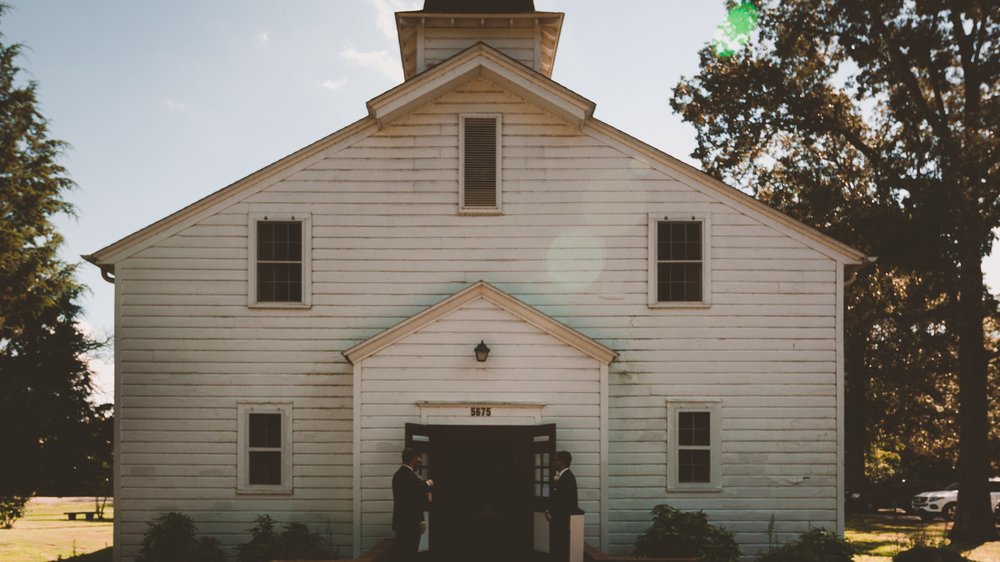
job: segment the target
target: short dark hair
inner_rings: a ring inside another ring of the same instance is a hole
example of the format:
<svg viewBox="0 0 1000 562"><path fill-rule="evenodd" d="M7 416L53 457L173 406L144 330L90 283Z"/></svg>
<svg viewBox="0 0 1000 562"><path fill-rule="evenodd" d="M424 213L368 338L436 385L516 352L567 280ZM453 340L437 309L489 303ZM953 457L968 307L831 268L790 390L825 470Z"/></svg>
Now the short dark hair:
<svg viewBox="0 0 1000 562"><path fill-rule="evenodd" d="M413 448L407 447L402 452L402 463L407 465L420 456L418 452Z"/></svg>
<svg viewBox="0 0 1000 562"><path fill-rule="evenodd" d="M568 467L571 466L572 460L572 456L569 452L565 451L559 451L555 454L555 458L563 463Z"/></svg>

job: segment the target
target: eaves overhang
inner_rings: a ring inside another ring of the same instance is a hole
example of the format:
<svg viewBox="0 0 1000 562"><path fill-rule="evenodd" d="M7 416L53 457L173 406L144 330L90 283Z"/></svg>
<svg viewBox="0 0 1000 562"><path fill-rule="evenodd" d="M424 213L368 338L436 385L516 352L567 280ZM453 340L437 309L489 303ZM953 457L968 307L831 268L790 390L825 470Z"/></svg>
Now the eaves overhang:
<svg viewBox="0 0 1000 562"><path fill-rule="evenodd" d="M382 127L466 83L479 78L484 78L575 126L581 128L593 115L596 105L591 101L549 79L484 43L480 42L448 60L411 79L368 102L369 115Z"/></svg>

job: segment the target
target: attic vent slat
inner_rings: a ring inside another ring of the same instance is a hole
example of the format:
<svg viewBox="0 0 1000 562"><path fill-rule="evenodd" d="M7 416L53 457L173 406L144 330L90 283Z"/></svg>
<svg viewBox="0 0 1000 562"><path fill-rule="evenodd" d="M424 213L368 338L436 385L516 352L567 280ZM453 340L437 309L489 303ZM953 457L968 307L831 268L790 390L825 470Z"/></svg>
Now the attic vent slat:
<svg viewBox="0 0 1000 562"><path fill-rule="evenodd" d="M497 118L475 118L469 117L464 120L464 207L469 208L495 208L497 204Z"/></svg>

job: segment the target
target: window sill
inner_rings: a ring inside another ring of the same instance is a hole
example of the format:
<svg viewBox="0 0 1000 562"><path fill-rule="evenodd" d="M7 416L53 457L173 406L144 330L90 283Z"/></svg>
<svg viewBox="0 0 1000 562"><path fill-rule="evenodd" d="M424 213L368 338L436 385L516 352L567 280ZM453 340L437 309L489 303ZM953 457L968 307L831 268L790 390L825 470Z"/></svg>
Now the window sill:
<svg viewBox="0 0 1000 562"><path fill-rule="evenodd" d="M260 303L253 303L248 305L248 308L253 309L266 309L297 310L305 310L313 308L311 304L303 303L293 303L271 302L262 302Z"/></svg>
<svg viewBox="0 0 1000 562"><path fill-rule="evenodd" d="M652 309L707 309L713 305L709 302L657 302L655 303L648 303L648 307Z"/></svg>
<svg viewBox="0 0 1000 562"><path fill-rule="evenodd" d="M667 487L667 492L678 493L685 493L689 492L694 493L720 493L724 491L721 486L715 486L710 484L698 485L693 485L687 486L678 484L674 484Z"/></svg>
<svg viewBox="0 0 1000 562"><path fill-rule="evenodd" d="M251 487L253 488L244 487L237 489L237 495L293 495L293 489L289 487Z"/></svg>
<svg viewBox="0 0 1000 562"><path fill-rule="evenodd" d="M489 209L465 208L461 208L458 213L459 215L468 216L502 216L503 214L502 209Z"/></svg>

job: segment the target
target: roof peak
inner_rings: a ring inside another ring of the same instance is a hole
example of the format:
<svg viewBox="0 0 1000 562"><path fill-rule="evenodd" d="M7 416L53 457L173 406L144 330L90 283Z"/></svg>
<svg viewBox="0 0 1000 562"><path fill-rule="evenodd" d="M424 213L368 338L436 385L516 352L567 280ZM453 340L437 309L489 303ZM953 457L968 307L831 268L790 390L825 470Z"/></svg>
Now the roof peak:
<svg viewBox="0 0 1000 562"><path fill-rule="evenodd" d="M430 13L447 13L451 14L472 13L528 13L536 11L533 0L425 0L423 11Z"/></svg>

